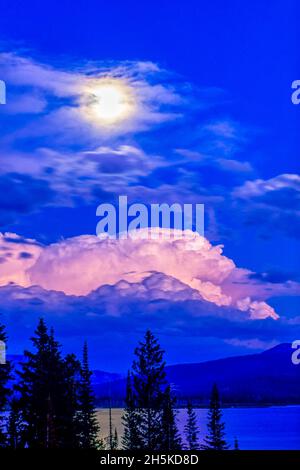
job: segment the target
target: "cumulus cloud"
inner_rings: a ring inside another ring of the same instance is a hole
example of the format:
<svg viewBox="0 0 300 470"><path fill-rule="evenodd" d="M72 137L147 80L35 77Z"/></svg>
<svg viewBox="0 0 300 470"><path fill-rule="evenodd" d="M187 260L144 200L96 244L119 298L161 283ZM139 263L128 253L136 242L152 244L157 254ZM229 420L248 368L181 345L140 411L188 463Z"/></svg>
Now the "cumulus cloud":
<svg viewBox="0 0 300 470"><path fill-rule="evenodd" d="M276 319L280 317L274 312L274 309L265 302L251 301L250 297L246 297L240 300L237 300L237 306L239 310L250 312L250 316L251 318L260 319L264 319L270 316Z"/></svg>
<svg viewBox="0 0 300 470"><path fill-rule="evenodd" d="M42 250L42 246L34 240L29 239L25 239L15 234L8 233L4 234L0 234L0 285L6 285L10 283L15 283L24 286L28 285L27 271L36 261Z"/></svg>
<svg viewBox="0 0 300 470"><path fill-rule="evenodd" d="M234 262L221 255L221 247L212 247L209 242L197 234L193 234L192 238L184 239L143 238L141 230L141 237L113 240L108 238L100 239L95 236L82 236L69 239L46 247L38 262L28 274L32 283L36 283L47 289L56 289L59 284L64 292L71 294L86 294L92 290L104 284L114 284L122 279L134 281L140 280L144 273L152 271L160 272L178 279L192 288L198 290L205 299L211 300L220 305L230 304L230 297L223 294L219 286L234 268ZM82 284L82 267L85 267L85 282Z"/></svg>
<svg viewBox="0 0 300 470"><path fill-rule="evenodd" d="M166 296L172 298L176 295L178 285L187 287L188 296L192 299L196 296L217 306L231 307L246 313L251 319L278 318L277 312L264 301L275 295L284 294L288 295L299 294L299 285L294 282L278 284L265 283L255 280L251 280L249 271L236 267L233 261L222 254L222 246L212 246L207 240L196 233L189 232L189 236L171 238L167 229L155 229L156 238L152 237L145 238L145 231L138 232L135 238L120 239L98 238L89 234L64 240L48 246L34 248L35 259L22 259L10 267L9 280L24 286L38 285L48 290L61 291L69 295L87 295L92 291L104 285L116 285L121 282L134 283L136 293L143 292L136 286L153 273L160 273L172 279L172 283L160 284L160 292L164 291ZM6 285L6 272L5 264L0 266L1 284ZM11 242L5 242L8 248ZM159 292L158 286L153 291Z"/></svg>
<svg viewBox="0 0 300 470"><path fill-rule="evenodd" d="M92 356L96 357L96 365L107 368L113 353L120 362L119 351L122 350L122 359L126 354L127 362L131 361L132 354L132 344L136 344L147 327L159 335L168 352L176 350L176 361L189 362L193 351L193 360L203 360L203 354L216 355L224 354L224 347L228 354L245 353L249 348L264 349L276 343L291 341L294 337L294 330L296 323L289 323L284 317L275 321L271 318L252 320L249 312L242 312L231 306L220 306L204 300L199 293L188 286L175 279L160 273L150 273L147 277L139 282L120 281L113 285L103 285L85 296L66 295L62 292L46 290L38 286L23 287L12 285L0 287L1 318L7 326L11 345L17 351L21 352L27 345L27 339L35 328L39 318L43 315L47 323L55 328L55 332L69 350L81 351L83 339L88 337ZM101 344L102 352L99 358L99 344Z"/></svg>

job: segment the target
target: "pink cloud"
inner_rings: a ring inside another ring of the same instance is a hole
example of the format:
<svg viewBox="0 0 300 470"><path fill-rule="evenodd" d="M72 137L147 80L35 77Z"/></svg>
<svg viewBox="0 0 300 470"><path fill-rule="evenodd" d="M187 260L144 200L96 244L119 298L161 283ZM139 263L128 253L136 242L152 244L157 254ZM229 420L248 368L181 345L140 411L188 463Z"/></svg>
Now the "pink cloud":
<svg viewBox="0 0 300 470"><path fill-rule="evenodd" d="M28 275L28 269L35 264L42 250L42 246L38 244L35 240L28 239L24 239L18 235L9 233L3 234L0 233L0 286L6 285L12 282L24 286L29 286L31 282Z"/></svg>
<svg viewBox="0 0 300 470"><path fill-rule="evenodd" d="M177 282L190 288L191 298L198 297L219 306L230 306L248 314L252 319L279 318L272 307L265 302L269 298L276 295L292 295L299 294L299 285L295 283L269 284L249 279L250 271L236 267L235 262L222 254L222 246L212 246L210 242L196 233L190 233L190 236L178 239L170 238L144 239L141 231L139 237L120 240L101 239L91 235L84 235L68 239L43 247L36 245L31 241L27 244L6 242L2 236L2 249L5 245L8 251L13 245L13 259L0 264L0 285L14 282L23 286L38 285L48 290L62 291L70 295L85 295L103 285L114 285L123 281L139 284L154 271L172 277L172 282ZM19 258L19 252L29 250L31 257L26 259ZM160 286L160 291L164 290L170 294L174 289ZM166 235L166 229L160 231L161 235Z"/></svg>

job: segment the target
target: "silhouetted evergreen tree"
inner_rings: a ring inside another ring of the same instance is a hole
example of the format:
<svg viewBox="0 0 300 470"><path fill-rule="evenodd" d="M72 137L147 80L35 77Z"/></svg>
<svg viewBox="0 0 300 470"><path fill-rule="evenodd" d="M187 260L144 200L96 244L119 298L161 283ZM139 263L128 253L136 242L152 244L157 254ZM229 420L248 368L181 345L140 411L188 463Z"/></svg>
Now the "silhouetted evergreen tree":
<svg viewBox="0 0 300 470"><path fill-rule="evenodd" d="M6 355L6 348L7 338L4 326L0 324L0 345L1 349L0 353L1 355L0 360L1 358L0 365L0 412L5 410L10 392L8 386L8 382L11 377L11 364L7 361L5 361ZM0 414L0 447L4 447L6 443L5 420Z"/></svg>
<svg viewBox="0 0 300 470"><path fill-rule="evenodd" d="M113 447L113 438L112 421L112 410L110 405L109 410L109 435L107 439L108 447L111 451Z"/></svg>
<svg viewBox="0 0 300 470"><path fill-rule="evenodd" d="M74 354L69 354L64 358L65 374L65 392L68 398L68 401L66 405L64 416L64 426L69 430L66 436L65 447L72 448L80 447L80 431L79 416L80 400L79 395L80 391L81 369L81 364Z"/></svg>
<svg viewBox="0 0 300 470"><path fill-rule="evenodd" d="M163 360L163 352L157 340L148 329L143 340L135 350L135 354L136 358L133 363L132 370L132 380L130 380L131 398L132 402L129 407L127 402L124 418L125 430L125 441L122 442L127 448L136 449L147 449L153 451L161 449L164 443L163 426L163 411L166 388L166 382L165 363Z"/></svg>
<svg viewBox="0 0 300 470"><path fill-rule="evenodd" d="M117 429L116 427L114 433L113 437L112 446L112 450L116 450L118 449L119 441Z"/></svg>
<svg viewBox="0 0 300 470"><path fill-rule="evenodd" d="M139 411L135 405L133 390L133 380L132 373L128 372L127 380L126 393L126 404L124 412L122 419L124 426L124 432L122 438L122 445L124 449L129 450L134 450L141 449L143 444L139 435L140 419Z"/></svg>
<svg viewBox="0 0 300 470"><path fill-rule="evenodd" d="M176 412L175 407L176 401L174 397L171 392L170 386L168 386L165 392L163 408L162 423L163 437L163 441L161 450L167 451L171 451L180 450L182 447L182 443L180 435L177 428L176 419Z"/></svg>
<svg viewBox="0 0 300 470"><path fill-rule="evenodd" d="M14 449L20 448L24 447L24 443L22 438L24 426L23 427L22 415L19 401L15 396L10 402L10 410L8 422L7 427L7 447Z"/></svg>
<svg viewBox="0 0 300 470"><path fill-rule="evenodd" d="M197 420L195 411L193 408L191 401L189 401L187 405L187 421L184 428L185 435L187 443L187 449L190 450L195 450L199 449L199 445L198 436L199 430L197 424Z"/></svg>
<svg viewBox="0 0 300 470"><path fill-rule="evenodd" d="M112 412L111 405L109 408L109 434L106 440L107 442L107 448L110 450L116 450L118 447L118 435L117 430L115 427L113 432Z"/></svg>
<svg viewBox="0 0 300 470"><path fill-rule="evenodd" d="M91 377L92 373L89 368L88 359L88 349L87 344L85 341L83 351L83 358L81 370L81 377L79 391L79 415L78 413L79 433L80 447L87 449L94 448L102 448L103 444L99 437L100 428L96 418L95 399L92 389L91 382Z"/></svg>
<svg viewBox="0 0 300 470"><path fill-rule="evenodd" d="M70 384L73 380L70 375L74 365L69 358L64 360L61 356L60 346L54 338L53 330L49 334L45 322L41 318L32 340L35 352L24 351L25 361L22 365L22 369L19 373L20 381L16 388L20 393L20 404L22 412L22 419L24 424L23 439L28 447L39 448L48 448L76 446L74 439L75 405L73 408L73 396L70 397Z"/></svg>
<svg viewBox="0 0 300 470"><path fill-rule="evenodd" d="M239 447L238 439L235 437L234 442L234 450L240 450Z"/></svg>
<svg viewBox="0 0 300 470"><path fill-rule="evenodd" d="M229 447L225 440L225 425L222 421L222 414L218 389L216 384L214 384L212 390L209 410L208 415L208 434L204 440L205 444L201 447L206 450L227 450Z"/></svg>
<svg viewBox="0 0 300 470"><path fill-rule="evenodd" d="M47 422L49 418L48 414L49 402L48 404L50 388L52 392L52 386L49 382L48 375L50 355L50 339L47 328L43 320L41 319L35 332L36 336L31 339L36 350L35 354L29 351L24 352L26 361L22 365L22 371L19 372L20 378L20 383L17 387L20 393L20 403L22 411L22 417L24 424L23 436L27 446L32 447L48 447L48 432Z"/></svg>

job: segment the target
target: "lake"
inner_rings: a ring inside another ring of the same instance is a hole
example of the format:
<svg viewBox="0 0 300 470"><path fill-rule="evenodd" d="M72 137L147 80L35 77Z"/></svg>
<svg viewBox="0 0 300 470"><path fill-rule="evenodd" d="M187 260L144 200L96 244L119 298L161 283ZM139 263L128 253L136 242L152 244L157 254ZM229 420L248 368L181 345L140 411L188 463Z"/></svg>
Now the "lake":
<svg viewBox="0 0 300 470"><path fill-rule="evenodd" d="M300 450L300 406L273 406L275 407L257 408L228 408L223 410L223 416L226 427L226 435L228 443L233 446L234 438L238 438L240 450ZM108 409L97 409L97 416L100 421L101 427L101 437L105 438L108 434L109 418ZM200 431L199 437L201 442L206 433L206 429L207 409L196 409L197 418ZM123 428L121 420L123 409L112 409L112 415L113 425L118 429L119 439L123 432ZM181 408L178 412L178 427L182 433L186 419L186 410Z"/></svg>

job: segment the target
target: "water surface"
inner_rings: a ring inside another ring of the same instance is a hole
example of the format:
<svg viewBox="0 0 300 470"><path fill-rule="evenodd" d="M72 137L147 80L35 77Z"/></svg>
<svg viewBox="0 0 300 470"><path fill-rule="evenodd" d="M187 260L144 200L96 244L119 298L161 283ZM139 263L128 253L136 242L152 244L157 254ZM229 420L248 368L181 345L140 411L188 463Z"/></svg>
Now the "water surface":
<svg viewBox="0 0 300 470"><path fill-rule="evenodd" d="M287 406L283 407L251 408L229 408L223 410L223 416L226 427L226 437L229 444L233 445L235 436L237 437L241 450L300 450L300 406ZM207 409L196 409L197 418L200 432L199 437L201 442L206 433ZM107 437L109 422L107 409L98 409L97 414L101 424L101 437ZM113 424L117 429L120 438L123 432L123 428L121 419L123 411L122 409L112 409L112 416ZM182 409L178 411L178 427L182 433L186 419L186 410Z"/></svg>

